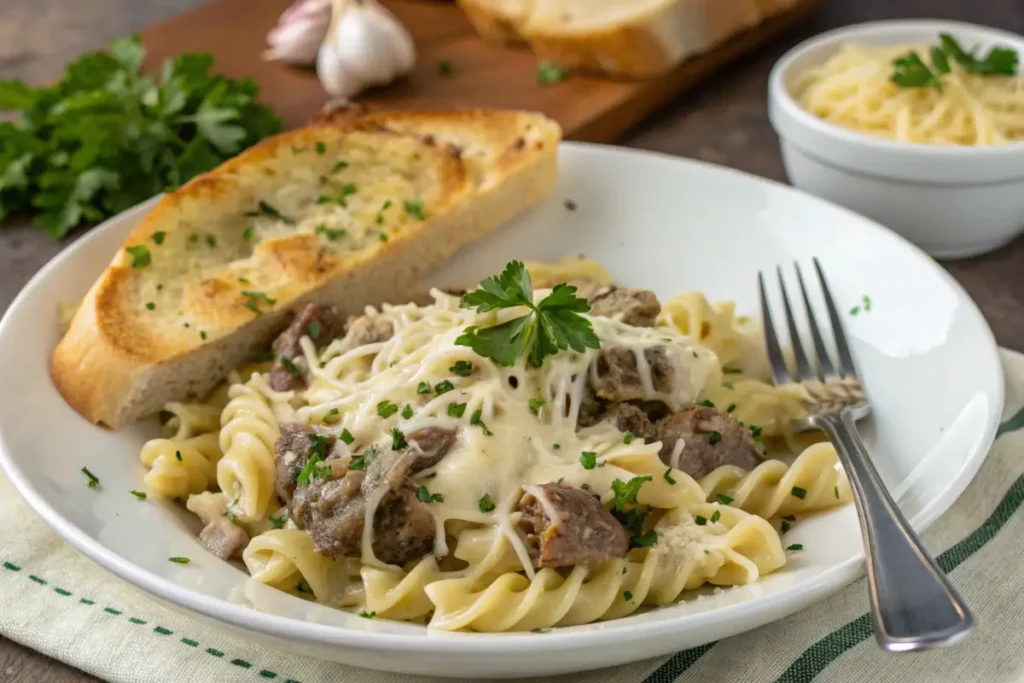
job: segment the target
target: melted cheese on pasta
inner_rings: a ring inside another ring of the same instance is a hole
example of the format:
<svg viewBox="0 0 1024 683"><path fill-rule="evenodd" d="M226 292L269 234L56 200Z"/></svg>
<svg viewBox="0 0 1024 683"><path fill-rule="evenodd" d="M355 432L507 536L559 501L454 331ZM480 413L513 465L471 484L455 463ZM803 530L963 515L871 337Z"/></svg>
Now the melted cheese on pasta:
<svg viewBox="0 0 1024 683"><path fill-rule="evenodd" d="M437 521L436 555L446 555L445 523L453 519L498 526L513 545L526 572L532 572L527 552L514 528L514 511L523 486L563 480L611 498L614 479L629 480L635 475L617 464L638 457L657 458L658 446L637 439L626 445L620 432L606 423L576 432L588 375L595 372L597 351L559 353L535 369L522 358L512 367L502 367L454 341L470 325L491 326L526 312L521 309L480 314L459 307L458 299L435 290L433 306L385 306L379 314L393 321L395 332L391 340L347 350L339 340L318 354L308 338L302 341L306 362L314 378L295 419L311 424L329 424L338 434L347 429L354 439L350 446L338 441L343 456L354 457L374 445L380 453L392 447L392 428L406 435L433 426L457 430L458 442L437 466L414 475L415 484L425 487L434 500L429 506ZM675 410L693 404L718 361L713 354L671 328L637 328L604 318L590 318L603 348L626 348L634 353L644 392ZM644 350L662 347L676 375L671 392L658 392ZM367 501L362 558L365 564L384 566L372 555L372 520L385 486L377 497ZM266 389L276 405L289 404L296 396ZM594 452L597 466L586 470L579 461L583 452ZM453 371L458 361L472 363L472 373L464 378ZM495 504L494 511L482 511L480 502L487 495ZM534 413L530 399L543 399L544 405Z"/></svg>

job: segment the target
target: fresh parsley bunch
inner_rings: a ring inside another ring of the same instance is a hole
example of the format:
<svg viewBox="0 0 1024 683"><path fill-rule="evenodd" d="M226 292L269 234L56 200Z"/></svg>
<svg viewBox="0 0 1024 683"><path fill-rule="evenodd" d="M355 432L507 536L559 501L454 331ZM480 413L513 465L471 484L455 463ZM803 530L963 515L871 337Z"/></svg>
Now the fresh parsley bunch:
<svg viewBox="0 0 1024 683"><path fill-rule="evenodd" d="M19 122L0 122L0 219L14 211L34 211L37 223L58 238L82 223L102 220L154 195L179 186L263 138L281 130L282 123L269 108L255 101L260 87L250 78L235 80L209 73L214 60L210 54L186 53L164 62L159 81L141 73L145 52L138 36L115 39L108 52L88 53L69 65L62 79L56 85L35 88L16 80L0 81L0 110L20 110Z"/></svg>
<svg viewBox="0 0 1024 683"><path fill-rule="evenodd" d="M939 45L930 48L931 66L929 66L915 50L894 60L893 64L895 68L890 80L900 87L931 87L941 92L943 88L941 77L951 72L950 64L951 60L957 63L965 72L986 76L1002 75L1013 76L1018 73L1019 57L1017 51L1002 47L993 47L982 59L975 54L977 50L965 51L951 34L943 33L940 37Z"/></svg>
<svg viewBox="0 0 1024 683"><path fill-rule="evenodd" d="M456 339L456 344L470 347L479 355L493 360L501 366L512 366L525 351L533 367L540 367L545 358L568 348L581 353L588 348L600 349L600 341L594 332L590 321L578 314L591 310L586 300L576 296L576 288L563 283L555 286L551 293L535 305L530 275L521 261L511 261L499 276L492 276L480 282L480 288L464 295L459 304L464 308L476 308L477 313L522 306L529 309L528 314L488 328L470 327Z"/></svg>

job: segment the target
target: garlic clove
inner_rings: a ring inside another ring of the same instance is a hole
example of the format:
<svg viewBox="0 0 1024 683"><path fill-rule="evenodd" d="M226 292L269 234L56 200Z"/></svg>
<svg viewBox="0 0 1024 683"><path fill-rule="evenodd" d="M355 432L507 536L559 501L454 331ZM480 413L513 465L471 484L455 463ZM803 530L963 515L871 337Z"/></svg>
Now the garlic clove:
<svg viewBox="0 0 1024 683"><path fill-rule="evenodd" d="M415 62L416 56L415 46L412 37L396 17L376 0L365 0L371 21L376 24L381 31L387 35L393 51L393 59L396 75L404 74L411 70Z"/></svg>
<svg viewBox="0 0 1024 683"><path fill-rule="evenodd" d="M265 61L273 61L277 60L299 65L314 65L318 50L327 33L331 16L331 0L296 0L280 17L277 23L267 35L268 49L263 52L261 56Z"/></svg>

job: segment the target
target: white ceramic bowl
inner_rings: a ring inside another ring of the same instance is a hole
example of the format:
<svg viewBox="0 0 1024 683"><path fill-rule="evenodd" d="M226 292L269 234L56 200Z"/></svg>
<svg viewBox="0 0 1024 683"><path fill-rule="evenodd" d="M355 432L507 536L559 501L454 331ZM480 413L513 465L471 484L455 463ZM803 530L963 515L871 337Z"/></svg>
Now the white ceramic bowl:
<svg viewBox="0 0 1024 683"><path fill-rule="evenodd" d="M896 20L853 25L824 33L793 48L776 63L769 80L769 117L780 138L783 160L792 185L847 207L889 226L936 258L959 258L977 255L1003 246L1024 231L1024 143L987 147L945 147L889 141L848 130L825 121L804 110L791 95L790 86L800 73L828 59L843 43L858 42L883 45L936 42L940 32L950 33L966 46L1000 44L1024 52L1024 37L1003 31L964 23L932 20Z"/></svg>

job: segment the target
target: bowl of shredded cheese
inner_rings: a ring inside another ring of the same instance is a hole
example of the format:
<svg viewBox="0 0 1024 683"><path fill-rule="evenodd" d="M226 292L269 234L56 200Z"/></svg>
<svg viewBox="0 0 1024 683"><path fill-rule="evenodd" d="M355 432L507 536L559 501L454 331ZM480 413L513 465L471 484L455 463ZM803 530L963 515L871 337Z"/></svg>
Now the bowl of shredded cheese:
<svg viewBox="0 0 1024 683"><path fill-rule="evenodd" d="M769 82L769 115L780 141L785 166L791 182L802 189L852 209L889 226L937 258L959 258L977 255L1001 247L1024 231L1024 76L1020 68L1020 55L1024 54L1024 37L996 29L955 22L932 20L895 20L854 25L825 33L792 48L775 66Z"/></svg>

